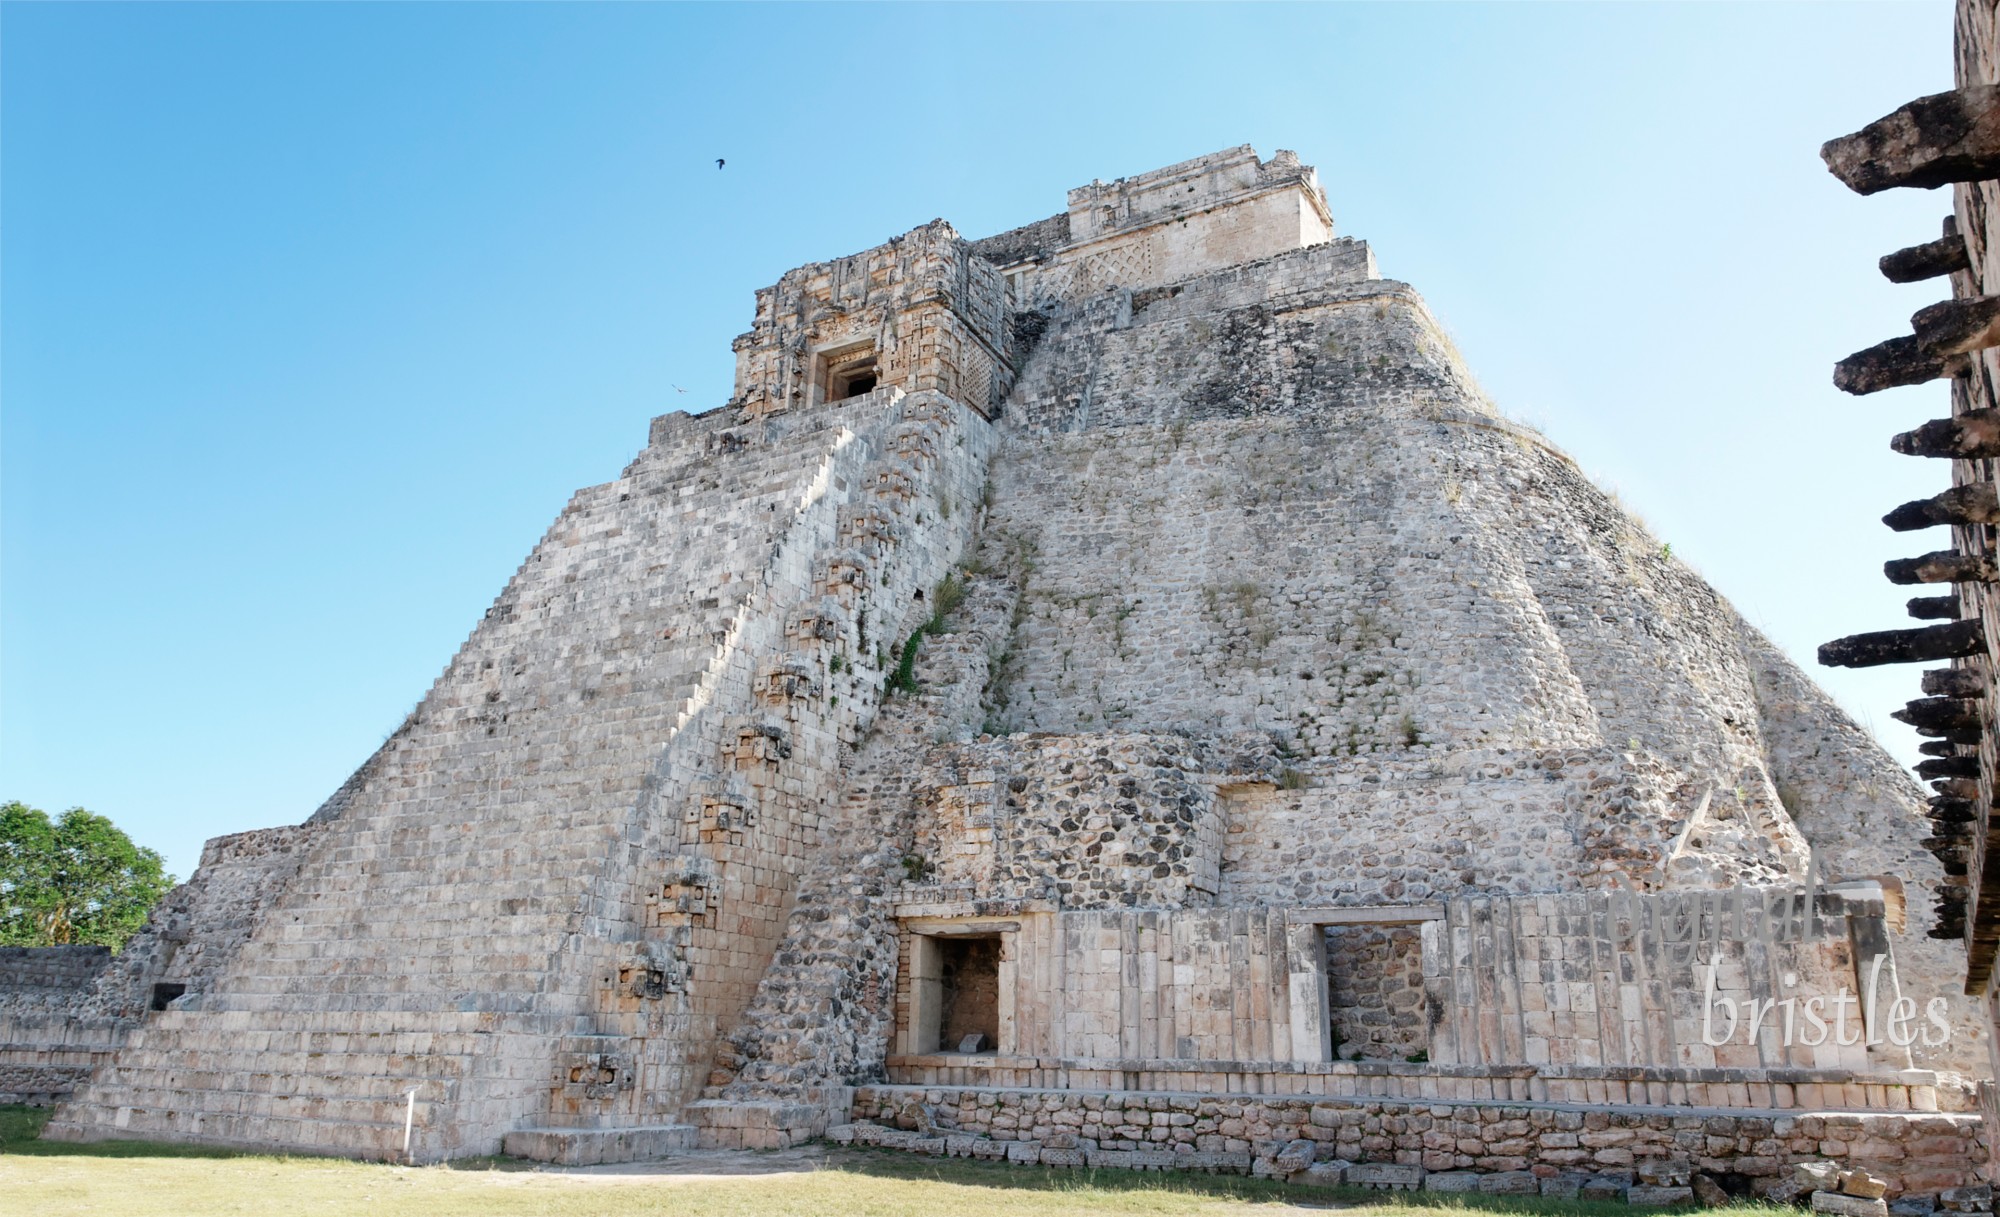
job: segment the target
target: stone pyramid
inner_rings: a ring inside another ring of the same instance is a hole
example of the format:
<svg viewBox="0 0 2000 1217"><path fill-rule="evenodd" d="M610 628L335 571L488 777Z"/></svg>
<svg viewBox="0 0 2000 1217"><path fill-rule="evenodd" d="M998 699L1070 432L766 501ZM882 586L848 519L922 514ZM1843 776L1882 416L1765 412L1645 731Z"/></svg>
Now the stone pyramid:
<svg viewBox="0 0 2000 1217"><path fill-rule="evenodd" d="M1799 1108L1823 1081L1842 1110L1953 1108L1951 1073L1980 1059L1957 946L1925 937L1938 883L1915 782L1722 599L1540 435L1497 414L1413 289L1379 276L1367 245L1337 236L1313 170L1245 147L1072 192L1066 212L988 240L966 241L940 220L857 255L798 268L758 295L729 404L654 420L648 445L616 480L577 493L408 720L323 808L149 930L95 997L131 1028L48 1128L52 1138L145 1137L423 1160L507 1150L567 1162L617 1160L697 1144L788 1144L850 1119L858 1086L1402 1095L1609 1103ZM1713 1044L1697 1033L1700 956L1671 957L1673 921L1811 885L1839 928L1764 947L1717 940L1711 984L1753 997L1865 983L1878 957L1904 993L1943 996L1949 1043ZM131 996L175 984L156 1013Z"/></svg>

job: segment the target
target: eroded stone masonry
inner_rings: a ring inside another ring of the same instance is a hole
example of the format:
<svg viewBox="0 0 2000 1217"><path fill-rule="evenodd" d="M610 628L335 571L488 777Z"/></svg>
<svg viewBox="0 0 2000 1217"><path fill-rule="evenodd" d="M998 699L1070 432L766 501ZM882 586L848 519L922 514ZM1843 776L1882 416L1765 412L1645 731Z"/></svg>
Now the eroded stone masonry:
<svg viewBox="0 0 2000 1217"><path fill-rule="evenodd" d="M1465 1170L1615 1190L1701 1170L1739 1189L1772 1189L1797 1159L1834 1155L1888 1179L1891 1200L1972 1183L1991 1152L1975 1094L1992 1070L1957 944L1930 937L1943 872L1919 843L1924 793L1800 672L1543 437L1498 415L1412 288L1380 277L1366 244L1338 236L1312 168L1242 147L1072 193L1065 213L980 241L937 221L860 254L799 268L758 294L730 403L702 415L665 415L624 473L574 498L402 728L305 825L226 838L120 957L26 973L6 992L6 1086L61 1101L49 1137L140 1137L400 1157L407 1092L415 1089L414 1160L506 1151L565 1163L626 1159L689 1145L779 1146L823 1135L1020 1160L1300 1172L1395 1184Z"/></svg>

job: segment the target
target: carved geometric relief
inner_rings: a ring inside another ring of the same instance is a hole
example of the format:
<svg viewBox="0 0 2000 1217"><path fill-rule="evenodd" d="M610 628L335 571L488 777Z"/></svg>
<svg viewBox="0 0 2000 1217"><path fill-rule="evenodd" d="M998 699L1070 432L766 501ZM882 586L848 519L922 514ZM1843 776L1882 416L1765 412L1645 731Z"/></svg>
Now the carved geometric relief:
<svg viewBox="0 0 2000 1217"><path fill-rule="evenodd" d="M619 1092L632 1090L636 1082L636 1061L628 1054L567 1052L560 1055L551 1079L565 1098L576 1099L601 1100L612 1098Z"/></svg>
<svg viewBox="0 0 2000 1217"><path fill-rule="evenodd" d="M737 722L733 731L733 743L726 746L725 754L738 771L753 774L752 785L761 785L757 778L774 772L781 761L788 760L792 754L790 734L782 724L768 721L749 720Z"/></svg>
<svg viewBox="0 0 2000 1217"><path fill-rule="evenodd" d="M814 670L805 659L795 656L787 656L764 668L756 682L756 691L760 699L768 705L782 707L796 700L817 697L820 687L814 676Z"/></svg>
<svg viewBox="0 0 2000 1217"><path fill-rule="evenodd" d="M744 844L744 833L753 826L754 816L751 807L722 795L704 794L692 798L686 820L693 830L695 840L701 843L718 844Z"/></svg>
<svg viewBox="0 0 2000 1217"><path fill-rule="evenodd" d="M937 455L936 441L932 429L916 423L906 423L897 429L891 440L891 452L898 458L914 467L920 467L935 460Z"/></svg>
<svg viewBox="0 0 2000 1217"><path fill-rule="evenodd" d="M817 590L822 597L830 597L844 604L852 602L868 582L867 560L859 550L841 549L820 560L816 566L814 579Z"/></svg>
<svg viewBox="0 0 2000 1217"><path fill-rule="evenodd" d="M787 636L794 641L810 644L834 641L842 635L845 614L837 602L824 598L819 602L794 610L787 627Z"/></svg>
<svg viewBox="0 0 2000 1217"><path fill-rule="evenodd" d="M891 502L906 502L913 497L916 489L916 479L913 472L901 462L893 462L877 469L867 488L879 498Z"/></svg>
<svg viewBox="0 0 2000 1217"><path fill-rule="evenodd" d="M902 527L891 510L884 506L867 504L845 509L840 525L841 538L844 544L869 552L885 545L893 545L901 539Z"/></svg>

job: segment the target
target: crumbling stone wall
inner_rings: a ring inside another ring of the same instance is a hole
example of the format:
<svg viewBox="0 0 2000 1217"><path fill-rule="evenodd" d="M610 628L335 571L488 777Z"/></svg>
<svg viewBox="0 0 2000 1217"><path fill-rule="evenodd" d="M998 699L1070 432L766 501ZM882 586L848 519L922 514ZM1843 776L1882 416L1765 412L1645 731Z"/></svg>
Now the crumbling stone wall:
<svg viewBox="0 0 2000 1217"><path fill-rule="evenodd" d="M1069 908L1126 907L1195 908L1214 901L1221 830L1212 784L1203 780L1216 763L1209 751L1176 736L1108 734L1092 736L1044 736L940 746L925 763L942 774L962 774L968 780L940 785L934 797L935 816L925 819L915 849L927 867L924 886L940 889L927 897L991 900L1047 898Z"/></svg>
<svg viewBox="0 0 2000 1217"><path fill-rule="evenodd" d="M1328 1016L1333 1034L1332 1051L1336 1059L1427 1060L1429 1040L1420 927L1413 925L1359 925L1327 926L1324 931L1328 994Z"/></svg>
<svg viewBox="0 0 2000 1217"><path fill-rule="evenodd" d="M112 956L109 947L95 945L43 947L0 947L0 1002L10 1009L22 1009L32 1006L68 1006L81 998L111 961Z"/></svg>

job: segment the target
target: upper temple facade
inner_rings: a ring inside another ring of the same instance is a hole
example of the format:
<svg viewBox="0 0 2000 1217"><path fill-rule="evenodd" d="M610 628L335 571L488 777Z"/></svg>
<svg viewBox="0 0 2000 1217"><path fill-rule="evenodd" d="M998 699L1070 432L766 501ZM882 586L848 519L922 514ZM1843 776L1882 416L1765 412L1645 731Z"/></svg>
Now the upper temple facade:
<svg viewBox="0 0 2000 1217"><path fill-rule="evenodd" d="M1421 299L1336 228L1313 168L1245 146L1069 193L1066 211L978 241L937 220L866 251L798 268L757 293L726 404L653 420L648 444L616 479L577 493L401 728L304 824L211 841L200 869L116 960L26 961L0 980L0 1089L60 1103L49 1137L141 1137L429 1161L499 1151L561 1162L617 1161L700 1145L786 1145L825 1134L1056 1165L1182 1165L1286 1175L1337 1161L1349 1180L1402 1186L1457 1172L1679 1188L1693 1169L1769 1194L1792 1160L1840 1151L1913 1195L1967 1183L1990 1151L1972 1107L1990 1061L1957 944L1930 936L1943 871L1918 842L1924 794L1862 729L1543 437L1498 415ZM1675 1131L1690 1112L1710 1117L1697 1146Z"/></svg>

